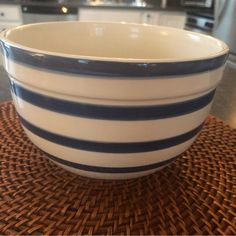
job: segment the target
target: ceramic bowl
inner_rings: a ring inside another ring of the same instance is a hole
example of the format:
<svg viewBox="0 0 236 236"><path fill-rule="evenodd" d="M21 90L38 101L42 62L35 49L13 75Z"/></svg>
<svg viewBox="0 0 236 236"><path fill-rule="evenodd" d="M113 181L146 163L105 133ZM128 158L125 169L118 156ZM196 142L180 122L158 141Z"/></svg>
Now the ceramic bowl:
<svg viewBox="0 0 236 236"><path fill-rule="evenodd" d="M96 178L115 179L132 178L149 174L167 165L173 161L191 145L196 138L210 109L216 87L220 80L228 54L228 47L222 42L212 37L177 29L165 27L120 23L68 22L53 22L21 26L5 31L1 36L1 42L4 58L4 66L10 78L12 96L23 127L30 140L47 154L48 158L62 167L72 172L85 176Z"/></svg>

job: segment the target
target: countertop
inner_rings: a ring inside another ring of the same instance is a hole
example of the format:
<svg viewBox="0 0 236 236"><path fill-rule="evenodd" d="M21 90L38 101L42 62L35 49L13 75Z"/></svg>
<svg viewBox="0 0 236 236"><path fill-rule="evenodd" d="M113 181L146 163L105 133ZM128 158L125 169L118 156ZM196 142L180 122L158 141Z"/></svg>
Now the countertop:
<svg viewBox="0 0 236 236"><path fill-rule="evenodd" d="M47 1L41 0L36 1L28 0L0 0L0 4L12 4L36 6L44 7L57 6L65 6L77 8L87 7L92 8L107 8L132 9L149 10L170 11L184 11L185 9L184 7L178 6L172 7L174 6L168 6L168 5L164 8L161 7L160 4L149 4L142 2L141 1L137 3L136 1L117 1L113 0L103 2L103 1L96 0L98 1L80 0L69 0Z"/></svg>
<svg viewBox="0 0 236 236"><path fill-rule="evenodd" d="M223 77L218 87L217 88L215 96L213 105L211 110L211 114L225 121L233 127L236 128L236 62L233 63L229 61L228 62L224 72Z"/></svg>

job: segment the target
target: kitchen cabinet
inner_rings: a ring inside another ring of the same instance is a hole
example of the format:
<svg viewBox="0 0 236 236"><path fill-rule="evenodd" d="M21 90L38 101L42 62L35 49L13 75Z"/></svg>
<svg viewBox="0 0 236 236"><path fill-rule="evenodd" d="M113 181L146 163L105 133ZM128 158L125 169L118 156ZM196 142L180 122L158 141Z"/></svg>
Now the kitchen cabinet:
<svg viewBox="0 0 236 236"><path fill-rule="evenodd" d="M59 21L76 21L77 19L77 15L71 14L60 15L55 14L51 14L33 13L24 13L23 16L23 23L26 24L37 23L42 22Z"/></svg>
<svg viewBox="0 0 236 236"><path fill-rule="evenodd" d="M6 4L0 4L0 32L6 29L12 28L22 24L22 18L21 9L20 5ZM1 49L0 52L0 67L2 64L2 60Z"/></svg>
<svg viewBox="0 0 236 236"><path fill-rule="evenodd" d="M20 5L16 5L10 4L12 5L6 4L0 4L0 22L17 22L22 21L21 10L21 9Z"/></svg>
<svg viewBox="0 0 236 236"><path fill-rule="evenodd" d="M122 22L141 23L155 25L160 25L173 27L180 28L184 28L185 24L186 16L186 12L172 11L145 10L135 9L113 9L107 8L109 9L101 8L80 8L78 11L78 19L81 21L103 21Z"/></svg>
<svg viewBox="0 0 236 236"><path fill-rule="evenodd" d="M157 24L159 25L172 27L179 28L183 29L185 26L186 16L186 12L164 11L160 13L158 18L158 22Z"/></svg>
<svg viewBox="0 0 236 236"><path fill-rule="evenodd" d="M146 24L157 25L159 20L159 15L161 14L157 11L142 11L140 12L141 16L141 23Z"/></svg>
<svg viewBox="0 0 236 236"><path fill-rule="evenodd" d="M185 26L186 17L186 13L185 12L169 11L146 11L142 13L142 18L141 23L143 23L155 25L169 26L170 27L179 28L183 29Z"/></svg>
<svg viewBox="0 0 236 236"><path fill-rule="evenodd" d="M78 17L80 21L103 21L122 22L137 23L141 23L140 11L135 10L117 9L94 8L81 8L78 13Z"/></svg>

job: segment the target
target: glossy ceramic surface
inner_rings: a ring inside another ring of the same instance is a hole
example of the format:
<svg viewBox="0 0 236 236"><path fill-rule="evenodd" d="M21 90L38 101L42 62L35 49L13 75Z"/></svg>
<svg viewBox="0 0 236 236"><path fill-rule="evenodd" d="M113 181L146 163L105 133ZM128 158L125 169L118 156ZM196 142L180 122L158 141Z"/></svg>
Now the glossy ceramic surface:
<svg viewBox="0 0 236 236"><path fill-rule="evenodd" d="M228 52L227 46L222 42L211 37L172 28L142 25L115 23L58 22L22 26L8 31L2 35L1 42L4 54L4 66L11 80L11 88L15 106L28 137L40 148L48 154L49 158L61 166L75 173L90 177L116 179L137 177L151 173L167 165L188 148L194 141L210 109L216 87L221 78Z"/></svg>

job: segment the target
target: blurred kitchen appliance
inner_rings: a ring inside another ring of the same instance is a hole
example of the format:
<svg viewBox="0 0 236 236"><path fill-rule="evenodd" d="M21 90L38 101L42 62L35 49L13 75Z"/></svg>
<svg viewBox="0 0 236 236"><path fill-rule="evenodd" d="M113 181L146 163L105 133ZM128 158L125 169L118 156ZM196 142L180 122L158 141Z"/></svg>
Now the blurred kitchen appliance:
<svg viewBox="0 0 236 236"><path fill-rule="evenodd" d="M193 31L207 34L211 34L214 24L214 16L210 13L204 13L197 11L187 11L187 17L186 22L185 29Z"/></svg>
<svg viewBox="0 0 236 236"><path fill-rule="evenodd" d="M211 8L213 4L213 0L181 0L181 2L182 6L189 7L200 7Z"/></svg>
<svg viewBox="0 0 236 236"><path fill-rule="evenodd" d="M215 23L213 31L213 35L227 43L230 49L230 59L234 61L236 61L236 0L215 0L215 12L214 10L215 16Z"/></svg>
<svg viewBox="0 0 236 236"><path fill-rule="evenodd" d="M34 5L28 4L30 5L22 5L22 12L23 22L24 24L40 22L55 21L64 21L77 20L77 8L75 7L71 7L63 5L56 5L50 4L46 6Z"/></svg>
<svg viewBox="0 0 236 236"><path fill-rule="evenodd" d="M212 0L182 0L181 2L184 7L185 7L187 14L185 29L189 30L206 34L211 34L213 29L214 23L214 1Z"/></svg>

